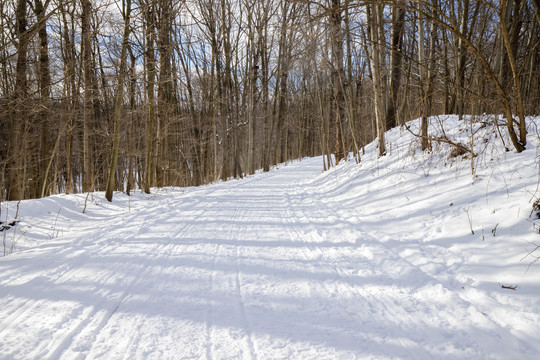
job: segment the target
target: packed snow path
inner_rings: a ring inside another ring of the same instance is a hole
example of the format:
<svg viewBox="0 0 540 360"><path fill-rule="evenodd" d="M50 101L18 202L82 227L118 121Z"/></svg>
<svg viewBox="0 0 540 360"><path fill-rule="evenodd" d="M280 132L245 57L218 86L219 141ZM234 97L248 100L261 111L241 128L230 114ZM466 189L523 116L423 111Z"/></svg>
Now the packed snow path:
<svg viewBox="0 0 540 360"><path fill-rule="evenodd" d="M128 207L126 197L116 196L126 207L122 214L100 216L97 209L89 209L87 215L75 214L62 232L69 241L54 237L39 247L1 259L0 281L0 359L313 359L392 358L415 359L494 358L501 359L534 358L538 329L535 314L519 313L524 329L513 329L498 317L508 304L500 304L479 289L475 298L453 279L445 278L444 271L429 271L424 262L397 252L395 241L379 241L370 229L377 224L362 221L362 209L347 215L327 199L316 180L322 169L321 159L317 158L295 163L272 172L234 181L191 189L162 191ZM426 244L427 257L444 257L444 264L461 260L446 247Z"/></svg>

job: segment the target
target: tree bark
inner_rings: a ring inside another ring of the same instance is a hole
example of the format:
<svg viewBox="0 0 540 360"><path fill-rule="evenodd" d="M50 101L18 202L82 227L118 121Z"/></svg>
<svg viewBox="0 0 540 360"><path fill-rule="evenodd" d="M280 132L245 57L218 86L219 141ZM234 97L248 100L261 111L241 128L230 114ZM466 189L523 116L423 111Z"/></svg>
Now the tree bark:
<svg viewBox="0 0 540 360"><path fill-rule="evenodd" d="M120 138L120 126L122 115L122 110L124 87L124 83L126 76L126 66L127 52L130 30L131 0L123 0L124 15L124 27L118 77L118 86L115 103L114 114L114 126L112 155L110 164L106 191L105 196L108 201L112 203L113 191L115 187L116 172L116 168L118 157Z"/></svg>
<svg viewBox="0 0 540 360"><path fill-rule="evenodd" d="M500 25L504 46L506 50L506 55L503 70L503 74L512 74L512 82L517 111L519 122L519 141L524 148L527 143L526 136L527 132L522 99L519 72L516 59L517 55L517 49L519 44L518 39L521 26L521 0L501 0ZM508 122L513 124L513 119L509 117ZM504 19L508 19L509 27ZM511 10L511 14L506 13ZM508 65L510 69L508 72Z"/></svg>
<svg viewBox="0 0 540 360"><path fill-rule="evenodd" d="M10 112L10 117L8 129L11 135L9 143L8 159L6 179L7 191L7 200L21 200L24 196L23 186L24 182L23 155L25 125L27 120L27 114L26 103L28 96L27 68L28 60L28 51L29 37L27 31L27 4L25 0L18 0L16 6L15 18L16 23L17 47L16 75L14 96L12 103L13 108Z"/></svg>
<svg viewBox="0 0 540 360"><path fill-rule="evenodd" d="M460 121L463 117L465 106L465 98L464 94L465 80L466 50L464 42L462 38L458 36L457 45L457 53L458 59L456 73L456 97L457 111ZM469 12L470 0L464 0L462 3L462 8L459 21L459 29L460 33L467 37L468 30Z"/></svg>
<svg viewBox="0 0 540 360"><path fill-rule="evenodd" d="M391 51L390 62L390 95L388 98L388 105L386 115L386 125L388 130L394 127L398 124L398 114L396 106L398 102L398 98L401 78L401 68L403 56L402 54L405 14L406 14L405 9L397 4L397 0L395 0L392 9Z"/></svg>
<svg viewBox="0 0 540 360"><path fill-rule="evenodd" d="M50 157L49 128L50 91L51 80L49 64L48 43L48 39L45 14L46 9L41 0L34 0L34 9L38 23L41 24L38 31L39 41L39 78L40 100L40 110L38 116L40 136L40 143L38 174L38 186L32 197L42 196L41 189L46 186L47 180L46 175L48 162Z"/></svg>
<svg viewBox="0 0 540 360"><path fill-rule="evenodd" d="M82 189L83 193L93 191L94 181L93 156L93 143L92 139L93 133L93 116L95 96L94 69L92 58L92 38L90 18L91 16L91 4L90 0L81 0L82 13L81 14L81 25L82 51L84 71L84 84L83 107L83 146Z"/></svg>
<svg viewBox="0 0 540 360"><path fill-rule="evenodd" d="M157 47L159 52L159 74L158 99L156 135L155 163L157 186L164 187L168 170L164 163L166 154L166 144L170 119L174 109L171 62L172 48L171 38L172 6L169 0L158 0L159 10Z"/></svg>
<svg viewBox="0 0 540 360"><path fill-rule="evenodd" d="M420 92L420 107L421 123L420 127L421 141L421 147L423 151L429 149L428 128L429 105L428 102L429 80L428 60L425 51L425 23L423 18L417 17L418 25L418 56Z"/></svg>
<svg viewBox="0 0 540 360"><path fill-rule="evenodd" d="M155 120L155 98L154 94L155 76L155 55L154 51L155 41L155 5L154 0L147 0L145 12L145 54L146 76L146 95L148 111L146 125L146 142L145 165L145 170L144 189L145 193L150 194L150 189L154 184L155 162L154 164L155 141L155 132L154 128Z"/></svg>
<svg viewBox="0 0 540 360"><path fill-rule="evenodd" d="M370 29L370 35L372 78L374 97L375 118L379 150L379 156L386 156L385 133L385 120L384 116L385 112L384 90L383 77L384 61L383 50L384 36L382 27L383 25L382 19L383 9L383 4L373 2L369 7L368 12L368 25Z"/></svg>
<svg viewBox="0 0 540 360"><path fill-rule="evenodd" d="M343 124L345 120L345 101L344 90L346 86L346 79L344 69L344 51L343 46L344 38L342 28L342 6L340 0L332 0L331 5L331 35L332 65L331 74L332 78L333 98L333 109L335 132L336 136L335 143L335 152L336 164L346 157L345 145L343 138Z"/></svg>

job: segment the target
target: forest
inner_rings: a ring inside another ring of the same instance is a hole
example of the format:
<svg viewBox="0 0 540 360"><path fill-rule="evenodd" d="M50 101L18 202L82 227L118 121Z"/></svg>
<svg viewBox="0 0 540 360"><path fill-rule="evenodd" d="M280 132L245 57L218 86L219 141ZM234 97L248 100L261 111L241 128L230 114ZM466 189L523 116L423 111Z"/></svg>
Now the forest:
<svg viewBox="0 0 540 360"><path fill-rule="evenodd" d="M421 117L420 133L422 150L429 151L433 141L451 141L430 135L427 117L442 114L474 115L495 114L491 119L508 134L507 150L519 153L526 148L526 116L540 114L540 0L385 1L319 0L0 0L0 159L1 201L37 198L54 194L104 191L110 201L114 192L170 186L194 186L248 175L282 162L307 156L323 155L325 170L351 155L361 162L365 145L378 138L378 156L386 155L385 131ZM451 143L458 150L466 151L466 145Z"/></svg>

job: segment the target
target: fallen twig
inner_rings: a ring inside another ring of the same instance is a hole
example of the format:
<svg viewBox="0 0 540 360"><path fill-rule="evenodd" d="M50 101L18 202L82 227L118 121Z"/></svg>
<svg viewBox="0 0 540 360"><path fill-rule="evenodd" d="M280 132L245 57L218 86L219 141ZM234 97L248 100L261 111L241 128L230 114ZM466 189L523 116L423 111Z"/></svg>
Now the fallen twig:
<svg viewBox="0 0 540 360"><path fill-rule="evenodd" d="M496 225L491 231L494 237L496 236L496 231L499 224L497 223Z"/></svg>

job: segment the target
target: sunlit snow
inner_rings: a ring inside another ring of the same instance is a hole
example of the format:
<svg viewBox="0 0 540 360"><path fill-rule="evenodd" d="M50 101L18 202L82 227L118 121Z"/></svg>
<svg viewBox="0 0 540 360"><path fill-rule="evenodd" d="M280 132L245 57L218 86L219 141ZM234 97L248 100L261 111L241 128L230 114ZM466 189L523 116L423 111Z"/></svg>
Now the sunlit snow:
<svg viewBox="0 0 540 360"><path fill-rule="evenodd" d="M202 187L153 189L151 195L114 193L113 204L106 201L102 193L53 196L37 200L20 201L17 225L0 233L7 256L0 257L0 359L455 359L535 359L540 353L540 263L529 265L535 258L527 255L540 240L532 204L538 197L539 119L529 119L528 149L520 154L505 152L500 136L510 146L504 134L477 121L473 126L475 150L473 175L470 155L450 157L450 145L433 143L431 153L420 152L418 139L401 127L387 133L388 156L377 158L376 142L366 147L361 163L345 162L324 173L322 157L305 159L278 166L270 172ZM449 139L470 146L470 123L451 116L432 119L431 133L441 135L440 123ZM14 220L17 202L1 203L1 221Z"/></svg>

